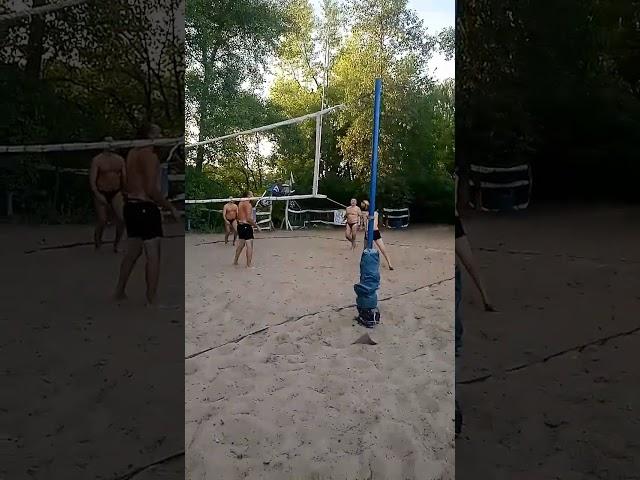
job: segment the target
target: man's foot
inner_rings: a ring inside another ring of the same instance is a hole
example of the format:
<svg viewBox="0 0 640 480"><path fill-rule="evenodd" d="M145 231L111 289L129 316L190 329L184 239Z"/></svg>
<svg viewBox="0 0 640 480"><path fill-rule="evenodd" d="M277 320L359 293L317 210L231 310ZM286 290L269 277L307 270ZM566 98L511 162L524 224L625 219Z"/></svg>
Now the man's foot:
<svg viewBox="0 0 640 480"><path fill-rule="evenodd" d="M389 266L389 270L392 271L394 270L394 266L393 268L390 264Z"/></svg>
<svg viewBox="0 0 640 480"><path fill-rule="evenodd" d="M496 307L493 305L489 303L484 303L484 310L487 312L491 312L496 313L497 311Z"/></svg>
<svg viewBox="0 0 640 480"><path fill-rule="evenodd" d="M125 292L117 292L113 295L113 299L117 301L121 301L129 299L128 298Z"/></svg>

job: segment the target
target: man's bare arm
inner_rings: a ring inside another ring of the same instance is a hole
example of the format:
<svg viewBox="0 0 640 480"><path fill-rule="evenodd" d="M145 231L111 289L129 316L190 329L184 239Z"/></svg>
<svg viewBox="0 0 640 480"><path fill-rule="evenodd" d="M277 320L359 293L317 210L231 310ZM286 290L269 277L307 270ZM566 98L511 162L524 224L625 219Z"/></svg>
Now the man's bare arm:
<svg viewBox="0 0 640 480"><path fill-rule="evenodd" d="M121 163L121 173L120 180L121 190L126 190L127 183L126 164L124 158L120 157Z"/></svg>
<svg viewBox="0 0 640 480"><path fill-rule="evenodd" d="M253 216L253 211L251 208L251 212L249 216L248 215L249 222L251 225L260 231L261 231L261 228L254 219Z"/></svg>
<svg viewBox="0 0 640 480"><path fill-rule="evenodd" d="M247 222L253 227L259 230L261 230L261 229L253 217L253 209L250 202L248 203L243 205L242 207L244 210L245 217L247 218Z"/></svg>
<svg viewBox="0 0 640 480"><path fill-rule="evenodd" d="M106 204L108 203L105 197L99 191L97 185L97 180L99 171L98 160L94 157L91 164L90 171L90 187L92 191L96 198L98 198L101 202Z"/></svg>
<svg viewBox="0 0 640 480"><path fill-rule="evenodd" d="M153 153L149 153L147 157L143 159L143 165L146 183L146 194L155 202L159 205L172 212L173 216L177 218L178 216L175 208L162 193L159 187L158 182L160 171L160 165L158 157Z"/></svg>
<svg viewBox="0 0 640 480"><path fill-rule="evenodd" d="M480 293L482 298L485 310L490 311L495 311L495 309L492 305L483 284L475 258L468 240L466 236L463 236L455 240L455 253L469 274Z"/></svg>

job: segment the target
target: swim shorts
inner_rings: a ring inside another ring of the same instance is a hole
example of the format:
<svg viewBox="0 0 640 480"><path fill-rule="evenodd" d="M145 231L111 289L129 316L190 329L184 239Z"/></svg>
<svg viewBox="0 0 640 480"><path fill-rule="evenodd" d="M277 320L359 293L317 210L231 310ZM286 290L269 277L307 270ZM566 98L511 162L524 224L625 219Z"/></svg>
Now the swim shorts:
<svg viewBox="0 0 640 480"><path fill-rule="evenodd" d="M242 223L240 224L239 224L237 229L238 235L241 240L250 240L254 239L253 230L252 226L248 224Z"/></svg>
<svg viewBox="0 0 640 480"><path fill-rule="evenodd" d="M148 201L127 201L124 206L123 212L128 238L139 238L143 240L149 240L163 236L162 221L160 211L158 207L155 203Z"/></svg>

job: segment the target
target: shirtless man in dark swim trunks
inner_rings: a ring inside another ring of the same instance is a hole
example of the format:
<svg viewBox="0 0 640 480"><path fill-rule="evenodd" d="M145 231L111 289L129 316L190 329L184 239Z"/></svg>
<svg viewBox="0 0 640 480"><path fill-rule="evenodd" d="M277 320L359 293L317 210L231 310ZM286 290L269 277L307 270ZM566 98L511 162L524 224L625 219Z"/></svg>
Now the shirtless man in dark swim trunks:
<svg viewBox="0 0 640 480"><path fill-rule="evenodd" d="M374 221L373 242L385 259L387 263L390 270L394 270L391 264L390 260L386 251L385 245L381 237L378 224L378 213L377 210L374 214ZM368 247L367 246L368 218L369 204L367 200L363 200L361 204L362 216L365 223L364 225L365 237L365 243L364 248Z"/></svg>
<svg viewBox="0 0 640 480"><path fill-rule="evenodd" d="M96 250L101 247L103 232L107 223L107 216L110 210L115 220L116 230L114 245L114 252L118 252L118 246L124 231L123 210L123 199L122 190L126 182L125 160L112 149L108 147L92 159L90 171L90 186L93 193L97 217L97 223L94 234L94 242ZM104 141L109 142L114 140L108 136Z"/></svg>
<svg viewBox="0 0 640 480"><path fill-rule="evenodd" d="M239 242L236 251L233 265L238 265L238 260L241 253L245 246L247 247L246 255L247 261L247 267L251 269L253 250L253 226L259 230L261 230L253 218L253 208L252 203L248 200L239 201L237 219L238 223L237 228L239 238ZM249 198L253 196L252 191L246 191L242 194L244 198Z"/></svg>
<svg viewBox="0 0 640 480"><path fill-rule="evenodd" d="M238 223L237 222L238 210L238 206L232 201L225 204L223 208L223 215L225 231L225 244L228 244L228 239L231 232L233 231L233 241L232 245L236 246L235 245L237 234Z"/></svg>
<svg viewBox="0 0 640 480"><path fill-rule="evenodd" d="M356 248L357 233L359 226L360 221L360 217L362 213L360 208L357 205L357 199L351 199L350 206L346 208L346 215L345 213L346 220L345 235L346 239L350 241L352 245L352 251Z"/></svg>
<svg viewBox="0 0 640 480"><path fill-rule="evenodd" d="M151 306L155 304L160 270L160 240L163 235L161 214L159 206L163 207L170 211L177 221L179 216L175 208L163 195L160 188L160 163L153 146L131 148L128 154L126 163L127 177L125 192L124 218L128 235L127 252L122 261L118 283L116 290L116 299L126 299L125 290L129 277L138 259L144 250L146 258L146 293L147 305ZM139 133L140 138L154 139L160 137L161 132L159 126L151 124L143 127Z"/></svg>
<svg viewBox="0 0 640 480"><path fill-rule="evenodd" d="M458 213L458 175L454 173L455 189L455 272L455 358L460 357L462 347L463 327L461 307L461 298L462 290L460 266L464 266L481 296L485 311L492 312L496 311L489 298L481 278L479 268L475 259L466 233ZM461 407L456 394L455 405L455 435L457 436L461 433L463 419ZM456 360L455 365L458 366L460 362Z"/></svg>

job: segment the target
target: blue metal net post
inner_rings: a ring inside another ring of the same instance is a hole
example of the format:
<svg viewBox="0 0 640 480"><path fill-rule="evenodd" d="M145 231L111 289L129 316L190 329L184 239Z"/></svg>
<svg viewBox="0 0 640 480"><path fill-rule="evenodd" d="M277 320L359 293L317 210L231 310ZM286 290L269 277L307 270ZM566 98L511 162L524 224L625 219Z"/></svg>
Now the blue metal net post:
<svg viewBox="0 0 640 480"><path fill-rule="evenodd" d="M358 322L368 328L372 328L380 322L380 314L377 304L377 291L380 285L379 260L379 252L373 247L375 203L377 184L378 156L381 99L382 91L382 79L375 79L374 118L372 148L371 175L369 206L369 217L367 235L367 248L363 251L360 264L360 282L354 286L356 297L356 303L358 311Z"/></svg>

